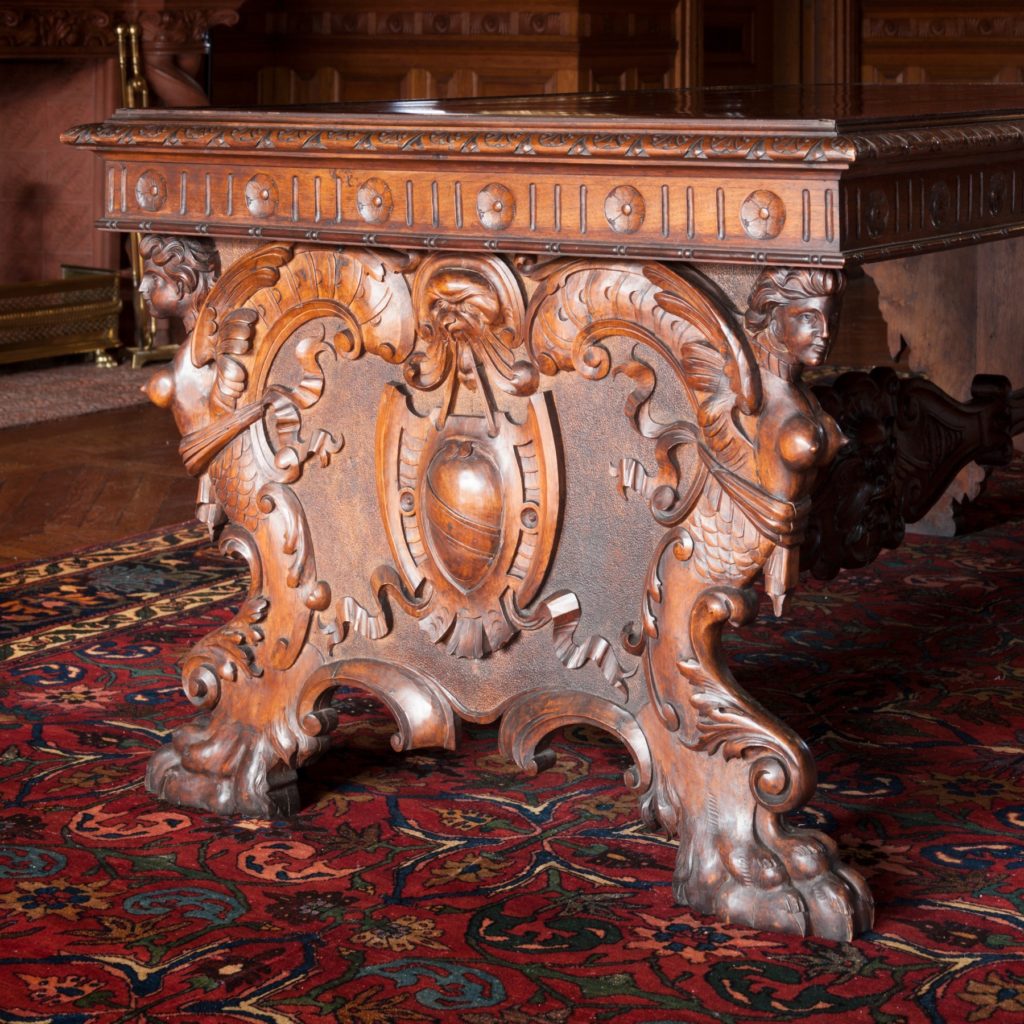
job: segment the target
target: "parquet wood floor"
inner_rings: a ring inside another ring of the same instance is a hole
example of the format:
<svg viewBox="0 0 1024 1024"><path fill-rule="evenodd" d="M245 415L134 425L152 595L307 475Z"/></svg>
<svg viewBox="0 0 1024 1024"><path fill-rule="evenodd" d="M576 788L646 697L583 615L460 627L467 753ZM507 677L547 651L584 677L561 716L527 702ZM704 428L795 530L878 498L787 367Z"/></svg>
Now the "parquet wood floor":
<svg viewBox="0 0 1024 1024"><path fill-rule="evenodd" d="M177 447L179 439L172 417L164 410L146 405L0 430L0 564L48 557L96 544L107 543L151 528L185 521L193 517L196 485L183 469Z"/></svg>

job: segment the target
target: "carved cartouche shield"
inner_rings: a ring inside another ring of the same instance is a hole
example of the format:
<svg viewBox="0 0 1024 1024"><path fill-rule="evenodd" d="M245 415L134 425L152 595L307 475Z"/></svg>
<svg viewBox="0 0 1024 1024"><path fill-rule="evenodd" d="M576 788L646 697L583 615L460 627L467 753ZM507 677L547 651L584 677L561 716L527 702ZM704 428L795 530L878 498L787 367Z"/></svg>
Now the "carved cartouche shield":
<svg viewBox="0 0 1024 1024"><path fill-rule="evenodd" d="M533 598L548 568L557 533L560 489L552 406L547 395L535 395L521 405L527 416L521 425L504 413L495 417L496 434L484 416L449 415L441 425L437 409L420 416L404 388L393 384L386 389L380 404L377 435L379 497L394 558L411 591L426 584L424 612L419 624L433 642L445 642L450 655L478 659L504 646L517 632L505 613L513 597L521 607Z"/></svg>

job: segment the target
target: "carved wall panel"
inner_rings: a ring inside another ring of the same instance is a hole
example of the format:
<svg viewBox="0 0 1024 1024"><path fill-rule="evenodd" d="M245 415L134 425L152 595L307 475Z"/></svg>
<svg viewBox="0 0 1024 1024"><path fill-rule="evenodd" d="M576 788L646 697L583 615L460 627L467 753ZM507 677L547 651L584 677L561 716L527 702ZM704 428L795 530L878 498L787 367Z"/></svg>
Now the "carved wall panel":
<svg viewBox="0 0 1024 1024"><path fill-rule="evenodd" d="M1007 0L862 0L863 81L916 83L933 81L1002 82L1024 82L1024 62L1021 58L1021 42L1024 38L1024 13L1018 3Z"/></svg>
<svg viewBox="0 0 1024 1024"><path fill-rule="evenodd" d="M103 118L116 104L116 66L70 60L60 64L38 61L0 61L0 130L3 134L5 153L0 162L0 284L59 278L61 264L115 268L118 261L116 238L95 231L95 197L103 184L102 169L82 154L68 154L51 126L57 121L76 117Z"/></svg>

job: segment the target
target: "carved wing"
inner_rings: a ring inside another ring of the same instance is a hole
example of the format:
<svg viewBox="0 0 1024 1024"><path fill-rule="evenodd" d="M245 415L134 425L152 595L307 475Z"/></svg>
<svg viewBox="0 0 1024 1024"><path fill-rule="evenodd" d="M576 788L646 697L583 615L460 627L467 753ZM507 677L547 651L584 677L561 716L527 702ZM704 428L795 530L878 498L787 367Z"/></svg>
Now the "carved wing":
<svg viewBox="0 0 1024 1024"><path fill-rule="evenodd" d="M762 403L759 371L745 335L734 323L727 301L712 283L694 272L677 273L657 264L605 263L577 260L535 274L543 278L528 310L528 338L532 358L546 375L573 369L589 379L599 379L612 371L612 357L603 342L616 337L637 341L668 360L691 400L695 421L689 435L702 441L714 459L735 470L750 458L751 442L735 414L756 412ZM626 412L645 436L658 436L642 413L653 392L653 380L636 391ZM614 368L637 380L646 375L633 362ZM679 434L680 423L666 428Z"/></svg>
<svg viewBox="0 0 1024 1024"><path fill-rule="evenodd" d="M745 335L734 327L722 301L717 298L710 283L685 270L679 275L655 263L644 266L644 276L659 289L654 297L657 305L667 313L691 324L698 329L699 337L690 336L680 345L677 356L686 385L691 394L705 443L725 465L736 469L750 451L750 440L734 413L753 414L760 408L762 397L759 371Z"/></svg>

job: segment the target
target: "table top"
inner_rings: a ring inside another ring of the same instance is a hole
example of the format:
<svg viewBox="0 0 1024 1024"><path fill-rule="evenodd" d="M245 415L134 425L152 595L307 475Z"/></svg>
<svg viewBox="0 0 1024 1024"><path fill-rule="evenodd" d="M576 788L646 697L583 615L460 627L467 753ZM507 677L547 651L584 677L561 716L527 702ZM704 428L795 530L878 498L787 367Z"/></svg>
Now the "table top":
<svg viewBox="0 0 1024 1024"><path fill-rule="evenodd" d="M307 105L278 111L276 115L328 120L388 116L411 118L554 120L558 121L656 123L678 129L680 122L715 122L738 118L769 123L804 122L806 126L842 131L905 122L945 121L953 117L1024 115L1024 85L942 83L925 85L833 85L722 87L684 90L656 90L466 99L393 101L352 104Z"/></svg>
<svg viewBox="0 0 1024 1024"><path fill-rule="evenodd" d="M121 110L105 123L69 129L63 140L102 151L108 163L102 227L425 248L453 248L772 263L840 265L968 244L1024 231L1024 88L1016 85L767 87L379 103L258 110Z"/></svg>

